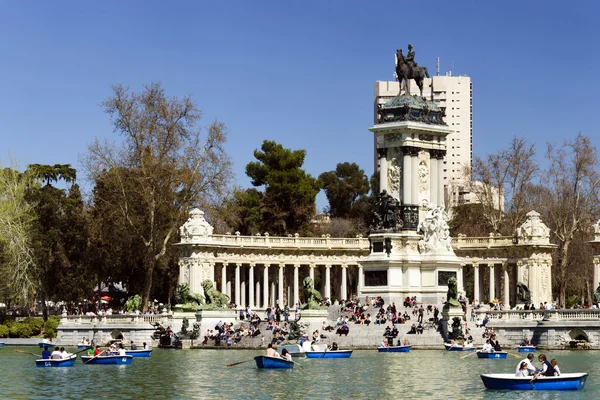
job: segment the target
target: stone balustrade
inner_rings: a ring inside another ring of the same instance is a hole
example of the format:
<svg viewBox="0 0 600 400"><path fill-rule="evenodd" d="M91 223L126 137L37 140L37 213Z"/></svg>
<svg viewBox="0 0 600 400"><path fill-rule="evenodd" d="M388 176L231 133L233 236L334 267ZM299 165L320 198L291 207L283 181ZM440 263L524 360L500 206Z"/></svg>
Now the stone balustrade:
<svg viewBox="0 0 600 400"><path fill-rule="evenodd" d="M123 315L115 314L116 315L102 316L88 316L84 315L70 316L61 316L61 323L83 324L81 325L92 324L96 325L101 324L113 325L120 324L152 324L156 322L166 326L171 324L173 318L172 315L160 314Z"/></svg>
<svg viewBox="0 0 600 400"><path fill-rule="evenodd" d="M554 321L596 321L600 320L600 309L560 309L558 310L511 310L499 311L495 310L489 311L478 311L475 313L483 319L486 313L491 322L496 322L535 321L543 320Z"/></svg>
<svg viewBox="0 0 600 400"><path fill-rule="evenodd" d="M512 246L514 238L511 236L499 236L477 237L470 237L460 236L452 238L452 244L453 248L458 249L481 248L487 248L495 246Z"/></svg>
<svg viewBox="0 0 600 400"><path fill-rule="evenodd" d="M369 242L367 238L342 238L320 237L306 237L294 236L290 237L268 236L220 235L211 235L211 244L243 247L284 248L323 249L335 249L364 250L369 248Z"/></svg>

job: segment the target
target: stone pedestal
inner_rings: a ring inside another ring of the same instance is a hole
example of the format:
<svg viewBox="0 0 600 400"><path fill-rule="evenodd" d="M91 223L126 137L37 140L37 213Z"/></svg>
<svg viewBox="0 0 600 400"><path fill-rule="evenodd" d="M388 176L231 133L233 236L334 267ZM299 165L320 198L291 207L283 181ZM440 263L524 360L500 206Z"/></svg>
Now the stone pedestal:
<svg viewBox="0 0 600 400"><path fill-rule="evenodd" d="M457 307L449 306L447 303L443 308L441 313L442 317L442 320L440 324L441 332L445 342L449 340L449 335L452 331L452 327L453 319L456 317L460 318L461 323L462 327L463 335L466 333L464 323L465 314L462 307Z"/></svg>
<svg viewBox="0 0 600 400"><path fill-rule="evenodd" d="M300 310L300 319L299 323L303 325L307 325L305 329L307 335L310 337L315 330L319 330L320 334L324 332L321 332L323 321L329 322L328 311L324 309L322 310Z"/></svg>

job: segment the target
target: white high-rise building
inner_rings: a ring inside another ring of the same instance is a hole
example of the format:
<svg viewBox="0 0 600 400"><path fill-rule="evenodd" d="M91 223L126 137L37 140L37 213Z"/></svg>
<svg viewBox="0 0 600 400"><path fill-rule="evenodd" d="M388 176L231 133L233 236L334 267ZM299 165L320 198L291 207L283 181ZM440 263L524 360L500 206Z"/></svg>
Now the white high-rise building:
<svg viewBox="0 0 600 400"><path fill-rule="evenodd" d="M445 107L446 116L444 120L453 132L447 136L447 149L444 172L446 190L452 192L452 204L460 203L459 194L464 188L464 166L470 167L472 160L472 85L470 77L466 76L434 76L430 78L425 78L423 96L441 107ZM374 122L377 123L377 109L379 104L383 104L399 94L399 82L393 81L376 81L374 85ZM414 81L410 81L410 93L419 95L419 89ZM375 154L375 168L377 171L377 158Z"/></svg>

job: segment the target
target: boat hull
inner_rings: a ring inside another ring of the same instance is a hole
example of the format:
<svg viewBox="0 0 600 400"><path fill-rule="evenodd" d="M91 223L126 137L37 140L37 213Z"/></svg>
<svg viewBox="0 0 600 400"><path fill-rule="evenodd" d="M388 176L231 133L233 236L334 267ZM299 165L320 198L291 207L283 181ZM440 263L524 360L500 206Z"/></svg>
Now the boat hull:
<svg viewBox="0 0 600 400"><path fill-rule="evenodd" d="M518 350L518 352L523 353L535 352L535 346L517 346Z"/></svg>
<svg viewBox="0 0 600 400"><path fill-rule="evenodd" d="M57 346L54 344L50 343L46 343L40 342L42 343L38 343L38 345L40 348L44 348L44 346L48 346L48 348L51 348Z"/></svg>
<svg viewBox="0 0 600 400"><path fill-rule="evenodd" d="M410 344L405 346L397 346L379 347L377 348L378 352L382 353L395 352L409 352L411 348Z"/></svg>
<svg viewBox="0 0 600 400"><path fill-rule="evenodd" d="M306 357L315 359L326 358L349 358L352 354L353 350L337 350L333 351L331 350L329 351L310 351L306 352Z"/></svg>
<svg viewBox="0 0 600 400"><path fill-rule="evenodd" d="M140 350L126 350L126 354L138 358L149 358L151 355L152 349L146 350L142 350L144 349Z"/></svg>
<svg viewBox="0 0 600 400"><path fill-rule="evenodd" d="M498 352L490 352L492 353L478 351L477 354L478 358L483 359L506 359L507 357L507 352L502 351Z"/></svg>
<svg viewBox="0 0 600 400"><path fill-rule="evenodd" d="M277 350L280 354L285 348L288 352L288 353L292 355L292 357L303 357L305 356L305 352L303 348L300 345L296 344L292 344L288 345L284 345L278 346Z"/></svg>
<svg viewBox="0 0 600 400"><path fill-rule="evenodd" d="M486 388L493 390L542 390L565 391L583 390L588 374L586 373L570 373L549 377L545 376L541 376L536 379L532 379L532 377L516 377L512 374L482 374L481 378Z"/></svg>
<svg viewBox="0 0 600 400"><path fill-rule="evenodd" d="M35 360L36 367L45 368L66 367L70 367L74 365L77 355L73 355L66 359L41 359Z"/></svg>
<svg viewBox="0 0 600 400"><path fill-rule="evenodd" d="M0 343L0 347L4 347L5 345L5 343Z"/></svg>
<svg viewBox="0 0 600 400"><path fill-rule="evenodd" d="M77 347L79 349L86 349L91 348L91 345L83 344L78 344Z"/></svg>
<svg viewBox="0 0 600 400"><path fill-rule="evenodd" d="M292 369L294 365L294 362L285 360L279 357L261 356L256 356L254 359L256 363L257 368L262 369Z"/></svg>
<svg viewBox="0 0 600 400"><path fill-rule="evenodd" d="M452 345L444 344L445 348L449 351L468 352L474 351L474 347L464 347L456 345Z"/></svg>
<svg viewBox="0 0 600 400"><path fill-rule="evenodd" d="M109 356L99 356L95 357L87 356L82 356L81 358L84 364L90 365L94 364L101 365L111 364L122 365L128 365L132 363L133 356L129 355L122 356L116 355Z"/></svg>

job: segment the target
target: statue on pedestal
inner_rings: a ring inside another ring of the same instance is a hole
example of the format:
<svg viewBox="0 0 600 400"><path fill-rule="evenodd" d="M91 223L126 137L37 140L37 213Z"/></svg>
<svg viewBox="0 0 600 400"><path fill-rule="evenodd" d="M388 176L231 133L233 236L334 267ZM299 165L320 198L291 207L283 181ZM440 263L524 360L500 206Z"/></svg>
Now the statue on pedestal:
<svg viewBox="0 0 600 400"><path fill-rule="evenodd" d="M600 284L596 289L593 296L595 305L600 303Z"/></svg>
<svg viewBox="0 0 600 400"><path fill-rule="evenodd" d="M460 308L462 311L462 306L458 300L458 295L457 280L454 276L448 279L448 285L447 300L446 304L444 308Z"/></svg>
<svg viewBox="0 0 600 400"><path fill-rule="evenodd" d="M205 279L201 284L204 290L205 302L206 306L203 307L203 309L213 309L224 308L228 305L229 298L227 295L220 292L213 287L213 283L210 279Z"/></svg>
<svg viewBox="0 0 600 400"><path fill-rule="evenodd" d="M414 79L420 90L420 96L423 97L423 81L425 77L430 78L427 68L423 66L419 66L414 60L415 54L412 44L408 44L409 51L406 57L404 57L402 49L398 49L396 53L396 74L401 90L403 80L406 84L406 94L410 95L408 84L408 80Z"/></svg>
<svg viewBox="0 0 600 400"><path fill-rule="evenodd" d="M312 278L306 277L303 281L303 291L305 302L304 309L320 309L320 303L322 300L321 294L316 290L314 288L314 283Z"/></svg>
<svg viewBox="0 0 600 400"><path fill-rule="evenodd" d="M371 226L371 230L379 230L383 229L390 230L394 230L397 228L399 217L399 203L395 198L388 194L385 188L377 197L375 201L372 221Z"/></svg>
<svg viewBox="0 0 600 400"><path fill-rule="evenodd" d="M531 295L527 285L521 282L518 282L516 286L516 300L517 304L526 303L530 303L531 301Z"/></svg>

